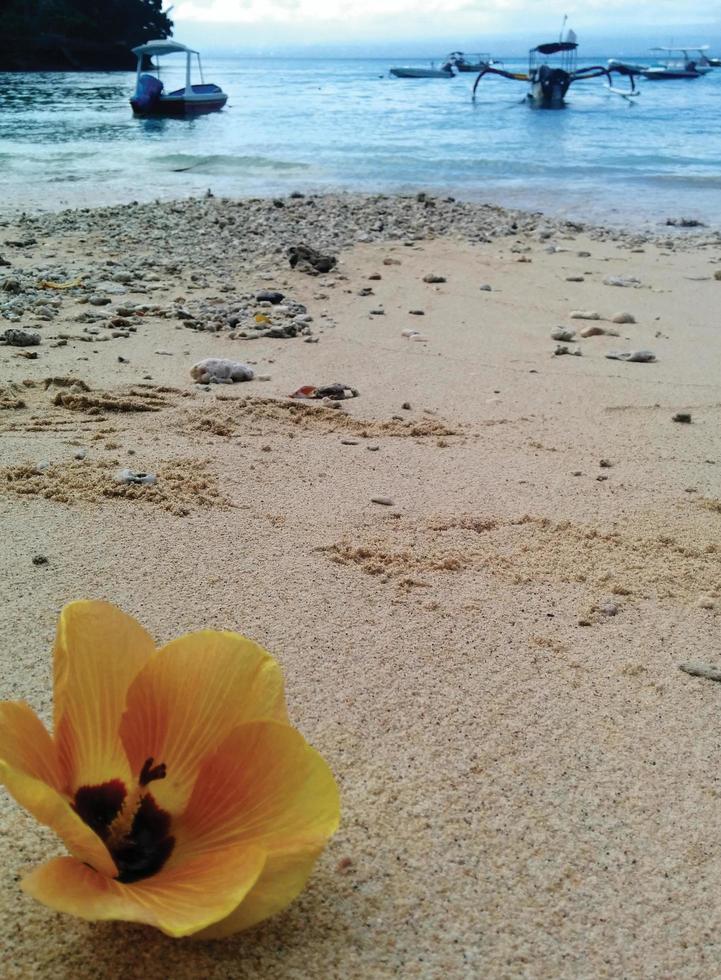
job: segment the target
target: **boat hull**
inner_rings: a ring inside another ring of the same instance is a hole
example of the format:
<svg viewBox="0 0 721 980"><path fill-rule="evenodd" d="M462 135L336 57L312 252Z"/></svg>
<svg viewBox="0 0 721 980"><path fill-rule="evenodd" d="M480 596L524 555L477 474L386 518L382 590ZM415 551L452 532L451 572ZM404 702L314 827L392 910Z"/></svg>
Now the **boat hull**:
<svg viewBox="0 0 721 980"><path fill-rule="evenodd" d="M695 71L663 69L658 70L650 69L639 72L646 80L667 80L690 79L694 79L702 77L702 72Z"/></svg>
<svg viewBox="0 0 721 980"><path fill-rule="evenodd" d="M565 97L572 79L570 74L562 69L541 65L531 79L531 90L528 96L533 105L539 108L547 108L551 109L564 107Z"/></svg>
<svg viewBox="0 0 721 980"><path fill-rule="evenodd" d="M221 110L227 104L228 96L217 85L195 85L189 93L182 89L159 96L151 100L139 100L135 97L131 98L130 103L135 115L140 116L192 116Z"/></svg>
<svg viewBox="0 0 721 980"><path fill-rule="evenodd" d="M391 68L389 73L393 76L399 78L452 78L454 74L450 71L443 71L439 69Z"/></svg>

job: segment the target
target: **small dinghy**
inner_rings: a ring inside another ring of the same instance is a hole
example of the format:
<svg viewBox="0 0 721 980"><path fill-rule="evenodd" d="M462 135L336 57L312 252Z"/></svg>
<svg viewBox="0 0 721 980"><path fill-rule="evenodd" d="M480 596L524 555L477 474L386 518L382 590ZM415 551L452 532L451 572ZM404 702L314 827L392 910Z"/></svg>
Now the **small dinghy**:
<svg viewBox="0 0 721 980"><path fill-rule="evenodd" d="M141 116L156 115L184 116L221 110L225 105L229 96L216 85L204 83L200 56L198 52L172 40L155 40L131 49L137 58L136 89L130 101L134 114ZM186 78L185 87L165 93L159 67L154 69L158 75L143 71L143 64L147 59L182 52L186 57ZM201 84L191 84L191 62L193 54L197 57L198 67Z"/></svg>

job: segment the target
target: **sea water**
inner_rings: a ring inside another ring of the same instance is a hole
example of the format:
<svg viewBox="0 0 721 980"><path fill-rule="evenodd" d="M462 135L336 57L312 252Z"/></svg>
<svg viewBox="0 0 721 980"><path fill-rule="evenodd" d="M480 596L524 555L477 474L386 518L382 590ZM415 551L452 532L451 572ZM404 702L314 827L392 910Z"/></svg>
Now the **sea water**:
<svg viewBox="0 0 721 980"><path fill-rule="evenodd" d="M294 191L429 192L618 224L649 227L683 215L721 226L721 68L695 80L636 82L642 94L632 102L608 91L602 78L573 84L562 111L533 110L525 100L525 84L487 76L481 81L476 101L471 100L475 74L462 74L453 79L408 80L389 77L390 59L210 58L204 63L205 79L219 84L230 96L225 110L193 119L134 119L127 101L134 88L134 73L0 73L0 213L185 197L205 193L238 196L282 195ZM167 90L183 84L182 59L166 59L178 65L162 74ZM505 62L509 70L524 70L524 62ZM629 80L619 78L614 85L625 89ZM424 64L398 59L395 64Z"/></svg>

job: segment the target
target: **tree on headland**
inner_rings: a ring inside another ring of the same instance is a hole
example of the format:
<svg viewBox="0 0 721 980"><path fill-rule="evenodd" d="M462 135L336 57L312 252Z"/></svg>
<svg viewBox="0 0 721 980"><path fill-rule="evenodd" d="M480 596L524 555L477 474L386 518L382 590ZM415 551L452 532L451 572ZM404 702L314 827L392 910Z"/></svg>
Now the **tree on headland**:
<svg viewBox="0 0 721 980"><path fill-rule="evenodd" d="M118 55L114 53L107 64L86 64L88 50L114 47L126 50L151 39L166 38L172 34L173 22L163 10L163 0L4 0L9 6L3 11L0 41L0 71L4 62L16 60L21 68L24 61L40 60L40 65L30 64L29 67L42 67L43 51L48 52L49 63L57 59L57 52L65 53L69 68L78 59L78 67L116 68ZM48 63L49 70L56 66Z"/></svg>
<svg viewBox="0 0 721 980"><path fill-rule="evenodd" d="M172 33L173 22L162 10L162 0L9 0L9 9L3 14L3 30L15 37L26 37L53 34L61 35L71 40L77 39L105 42L141 43L152 38L164 38Z"/></svg>

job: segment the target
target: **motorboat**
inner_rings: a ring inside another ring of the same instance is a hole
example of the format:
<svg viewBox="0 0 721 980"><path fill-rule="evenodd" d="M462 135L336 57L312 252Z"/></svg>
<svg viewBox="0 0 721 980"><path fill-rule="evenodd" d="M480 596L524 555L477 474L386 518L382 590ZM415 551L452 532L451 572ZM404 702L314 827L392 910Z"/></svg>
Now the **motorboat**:
<svg viewBox="0 0 721 980"><path fill-rule="evenodd" d="M578 39L575 33L569 29L565 39L539 45L529 51L529 65L527 73L513 72L487 65L481 70L474 84L473 95L474 100L478 84L485 75L492 74L529 84L527 99L534 107L549 109L562 108L565 104L565 98L571 84L576 81L600 77L605 77L612 92L627 98L638 95L633 78L636 72L621 64L603 66L595 65L577 68ZM630 87L628 91L617 90L611 85L613 72L630 79Z"/></svg>
<svg viewBox="0 0 721 980"><path fill-rule="evenodd" d="M450 54L447 59L461 73L479 72L487 65L499 64L499 62L491 58L490 54L486 53L464 54L463 52L457 51Z"/></svg>
<svg viewBox="0 0 721 980"><path fill-rule="evenodd" d="M701 63L701 58L695 59L688 54L690 50L693 54L694 49L657 47L650 50L664 53L666 57L640 71L641 75L648 80L692 79L701 77L712 70L713 65Z"/></svg>
<svg viewBox="0 0 721 980"><path fill-rule="evenodd" d="M398 78L454 78L453 64L447 59L446 59L439 69L432 64L429 68L419 67L393 67L389 70L391 75Z"/></svg>
<svg viewBox="0 0 721 980"><path fill-rule="evenodd" d="M211 112L223 109L229 96L216 85L204 83L200 53L181 44L168 39L147 42L132 49L137 58L136 89L130 101L134 114L141 116L156 115L184 116ZM164 84L160 77L160 66L154 66L150 72L143 71L144 65L151 59L176 53L185 54L185 86L169 92L164 92ZM201 84L191 84L191 63L194 55L197 59L198 68Z"/></svg>

